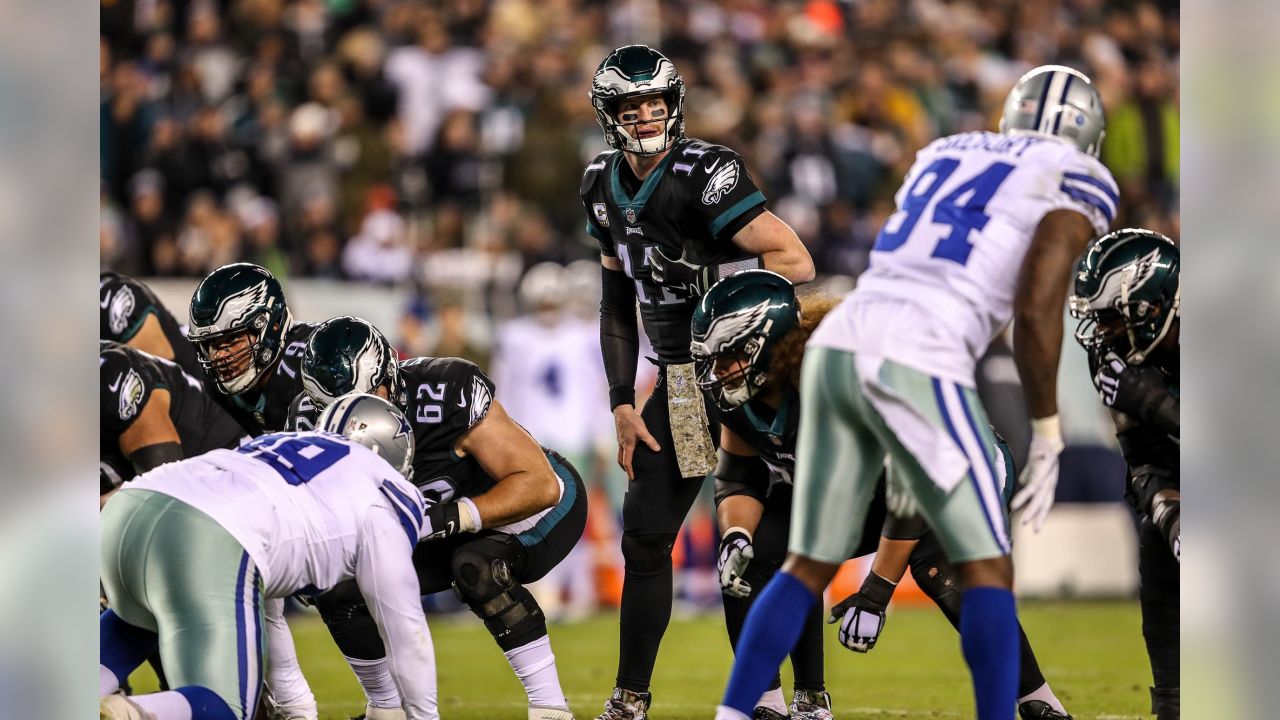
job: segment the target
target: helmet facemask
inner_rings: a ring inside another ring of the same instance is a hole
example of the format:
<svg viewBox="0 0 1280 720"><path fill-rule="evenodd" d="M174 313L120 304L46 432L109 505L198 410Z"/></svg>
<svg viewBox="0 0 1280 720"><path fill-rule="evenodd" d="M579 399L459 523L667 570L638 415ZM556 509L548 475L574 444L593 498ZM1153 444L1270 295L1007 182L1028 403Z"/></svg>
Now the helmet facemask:
<svg viewBox="0 0 1280 720"><path fill-rule="evenodd" d="M764 355L766 340L762 335L753 335L744 342L732 348L723 348L715 353L700 352L706 346L694 350L697 384L703 390L710 393L721 410L730 411L744 405L764 387L768 379L764 369L766 365ZM726 368L723 372L717 371L717 367Z"/></svg>
<svg viewBox="0 0 1280 720"><path fill-rule="evenodd" d="M212 377L221 391L229 395L239 394L254 387L266 372L274 366L278 353L267 340L269 330L276 330L269 309L262 308L251 315L244 324L223 331L204 334L192 338L200 362L206 373ZM245 338L243 346L226 351L227 346L233 344L237 338ZM284 313L284 328L291 324L287 308Z"/></svg>
<svg viewBox="0 0 1280 720"><path fill-rule="evenodd" d="M685 86L673 63L660 53L646 46L633 45L615 49L598 67L593 77L590 97L607 144L613 148L644 156L658 155L668 150L684 135L683 105ZM619 120L618 114L625 100L660 94L666 104L666 117L652 118L646 122L635 120ZM662 131L649 137L639 138L638 126L661 122Z"/></svg>

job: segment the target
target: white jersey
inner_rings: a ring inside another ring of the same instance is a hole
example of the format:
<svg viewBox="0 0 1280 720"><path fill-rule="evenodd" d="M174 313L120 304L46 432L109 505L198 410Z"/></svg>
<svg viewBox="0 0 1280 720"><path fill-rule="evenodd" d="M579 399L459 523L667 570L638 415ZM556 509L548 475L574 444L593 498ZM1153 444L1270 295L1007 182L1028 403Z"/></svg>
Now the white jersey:
<svg viewBox="0 0 1280 720"><path fill-rule="evenodd" d="M436 718L434 654L420 600L420 588L412 563L412 552L421 536L426 508L420 492L376 453L339 435L315 432L265 434L235 450L218 449L188 460L164 465L124 485L127 489L148 490L172 496L208 515L241 543L262 575L265 598L283 598L298 592L317 593L354 577L382 634L389 662L410 718Z"/></svg>
<svg viewBox="0 0 1280 720"><path fill-rule="evenodd" d="M1099 235L1106 233L1116 213L1120 193L1110 173L1100 161L1060 139L1040 135L973 132L937 139L920 151L896 196L897 211L886 221L871 252L869 268L858 279L857 287L814 333L811 344L879 356L934 376L972 387L976 361L1012 316L1014 296L1023 262L1038 225L1048 212L1063 209L1084 214Z"/></svg>
<svg viewBox="0 0 1280 720"><path fill-rule="evenodd" d="M535 317L521 317L499 327L491 374L499 400L511 416L547 447L571 454L586 452L592 447L602 423L611 427L612 421L608 413L607 383L600 360L598 328L566 316L553 325L540 322Z"/></svg>

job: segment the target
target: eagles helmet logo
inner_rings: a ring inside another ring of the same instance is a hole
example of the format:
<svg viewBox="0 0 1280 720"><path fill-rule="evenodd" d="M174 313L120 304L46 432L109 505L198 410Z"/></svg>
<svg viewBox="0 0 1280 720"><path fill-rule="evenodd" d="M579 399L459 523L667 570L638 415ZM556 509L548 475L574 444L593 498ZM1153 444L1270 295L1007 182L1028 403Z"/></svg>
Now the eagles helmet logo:
<svg viewBox="0 0 1280 720"><path fill-rule="evenodd" d="M727 348L732 347L755 330L767 313L771 302L767 298L756 305L716 318L709 327L704 341L692 341L691 350L696 354L704 356L712 356ZM767 333L767 326L763 331Z"/></svg>
<svg viewBox="0 0 1280 720"><path fill-rule="evenodd" d="M702 202L707 205L713 205L718 203L724 195L731 191L737 184L739 177L739 167L737 161L730 161L718 169L711 177L702 195Z"/></svg>
<svg viewBox="0 0 1280 720"><path fill-rule="evenodd" d="M129 420L138 412L145 388L139 375L133 369L129 369L120 385L119 394L119 415L121 420Z"/></svg>
<svg viewBox="0 0 1280 720"><path fill-rule="evenodd" d="M266 304L268 295L267 284L262 282L226 298L223 302L218 315L227 319L225 323L228 327L234 327L240 325L254 308Z"/></svg>
<svg viewBox="0 0 1280 720"><path fill-rule="evenodd" d="M1098 292L1090 299L1089 307L1107 307L1126 302L1130 294L1141 288L1154 277L1160 259L1158 250L1153 250L1141 259L1110 271L1101 281Z"/></svg>
<svg viewBox="0 0 1280 720"><path fill-rule="evenodd" d="M113 334L119 335L123 333L135 307L135 298L131 289L127 286L122 286L110 301L109 316L109 326Z"/></svg>

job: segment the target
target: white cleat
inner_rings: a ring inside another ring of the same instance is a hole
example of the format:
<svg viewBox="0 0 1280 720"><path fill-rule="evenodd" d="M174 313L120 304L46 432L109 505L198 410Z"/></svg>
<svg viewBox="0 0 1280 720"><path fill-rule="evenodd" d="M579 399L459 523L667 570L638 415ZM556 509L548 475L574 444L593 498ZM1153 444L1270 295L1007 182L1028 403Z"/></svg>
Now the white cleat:
<svg viewBox="0 0 1280 720"><path fill-rule="evenodd" d="M119 692L100 698L100 720L157 720L156 716L147 712Z"/></svg>
<svg viewBox="0 0 1280 720"><path fill-rule="evenodd" d="M568 707L535 707L531 706L528 710L528 720L576 720Z"/></svg>

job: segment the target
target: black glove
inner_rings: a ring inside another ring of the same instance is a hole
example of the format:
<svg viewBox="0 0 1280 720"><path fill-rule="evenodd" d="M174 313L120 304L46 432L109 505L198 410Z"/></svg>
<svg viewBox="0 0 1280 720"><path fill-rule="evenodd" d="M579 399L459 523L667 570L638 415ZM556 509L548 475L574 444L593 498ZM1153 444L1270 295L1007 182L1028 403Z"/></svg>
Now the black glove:
<svg viewBox="0 0 1280 720"><path fill-rule="evenodd" d="M718 278L716 265L699 265L690 261L686 250L678 259L669 258L660 248L655 248L650 260L651 274L655 282L682 293L690 297L701 297Z"/></svg>
<svg viewBox="0 0 1280 720"><path fill-rule="evenodd" d="M847 648L856 652L865 653L874 648L885 624L887 606L897 585L872 572L867 575L859 591L834 606L827 624L840 622L838 639Z"/></svg>
<svg viewBox="0 0 1280 720"><path fill-rule="evenodd" d="M462 531L458 504L453 502L435 504L427 510L426 525L424 532L423 540L437 540L447 538Z"/></svg>
<svg viewBox="0 0 1280 720"><path fill-rule="evenodd" d="M1177 401L1172 396L1163 374L1154 368L1130 366L1115 353L1108 353L1097 366L1093 381L1103 402L1106 406L1147 423L1154 423L1158 414L1163 410L1162 406Z"/></svg>

